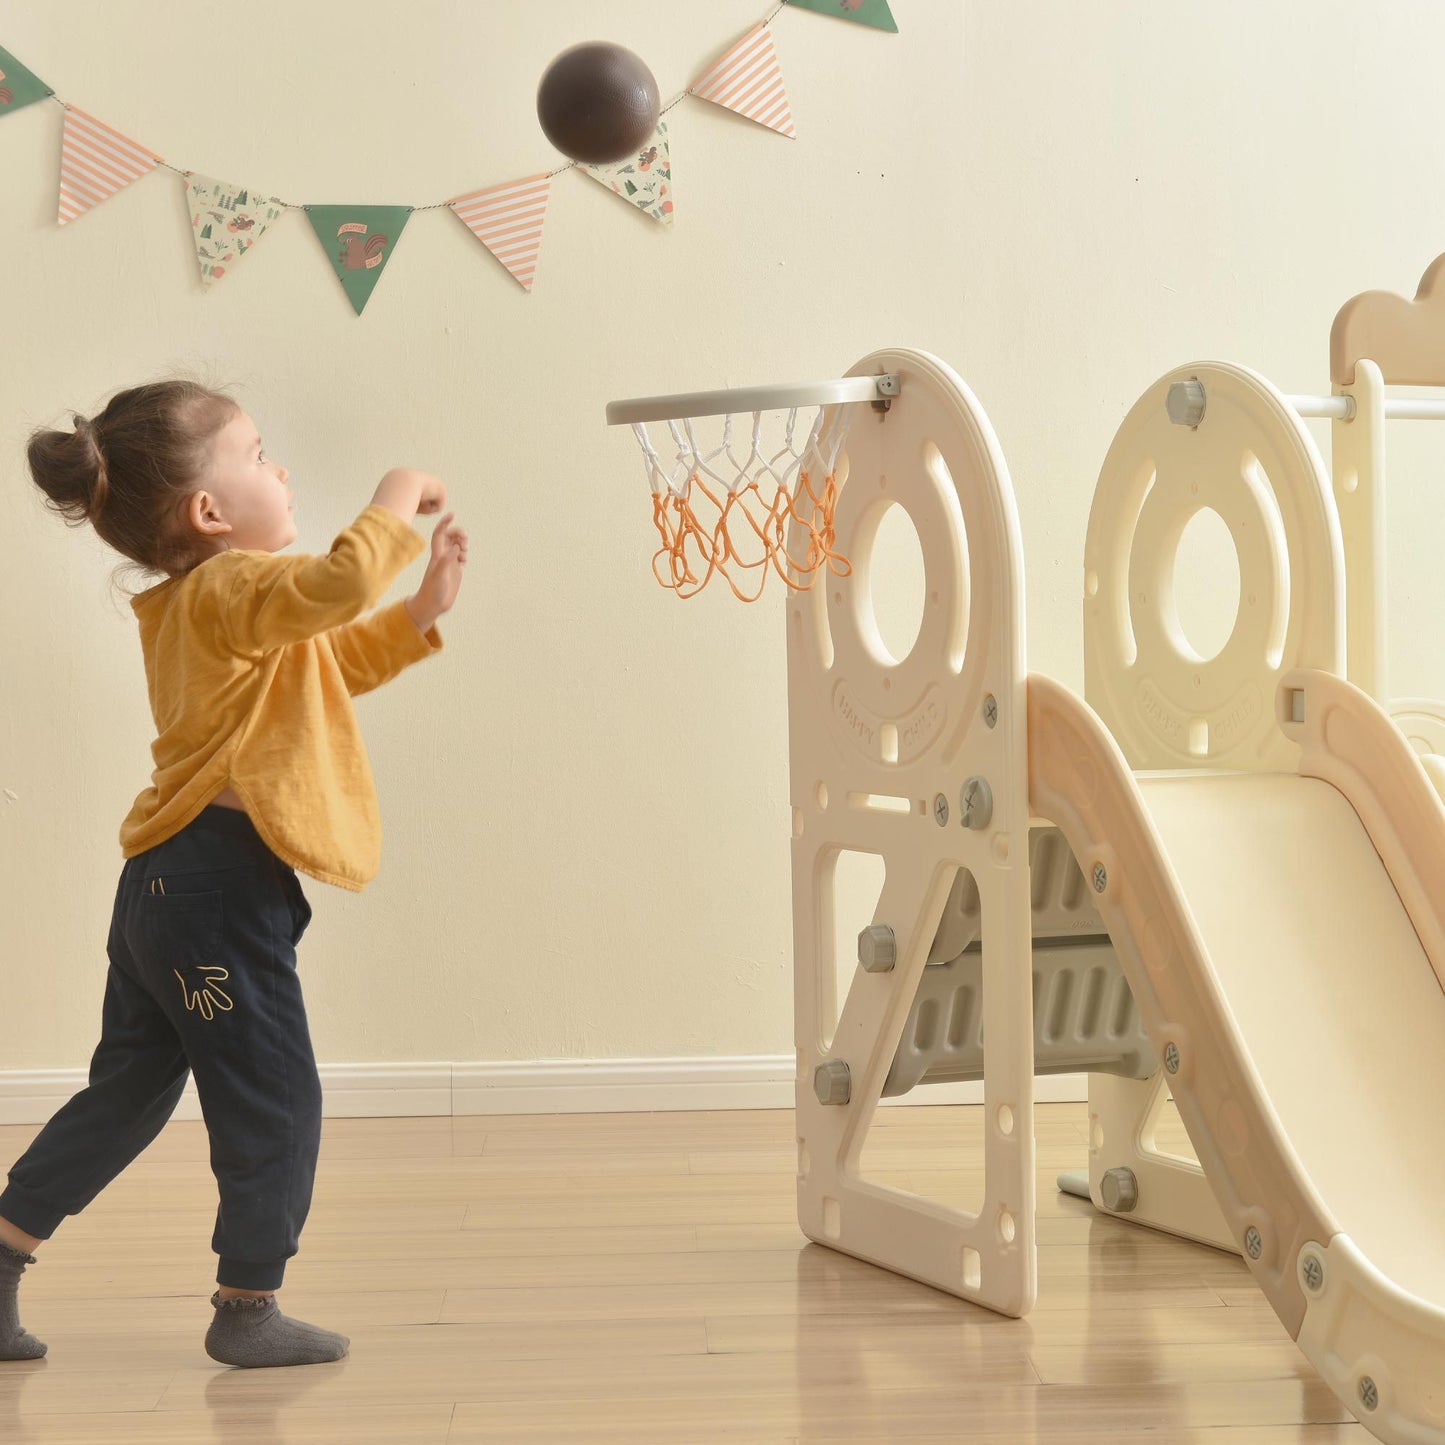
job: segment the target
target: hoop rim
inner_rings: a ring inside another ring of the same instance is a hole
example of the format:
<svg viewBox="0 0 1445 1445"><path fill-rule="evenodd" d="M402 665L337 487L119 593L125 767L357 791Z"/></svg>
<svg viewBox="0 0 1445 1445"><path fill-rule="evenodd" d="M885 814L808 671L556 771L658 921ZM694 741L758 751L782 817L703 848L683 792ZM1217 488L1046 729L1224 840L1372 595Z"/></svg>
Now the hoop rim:
<svg viewBox="0 0 1445 1445"><path fill-rule="evenodd" d="M807 383L790 383L617 400L606 404L606 421L608 426L745 412L766 411L890 399L900 393L899 377L895 374L867 375Z"/></svg>

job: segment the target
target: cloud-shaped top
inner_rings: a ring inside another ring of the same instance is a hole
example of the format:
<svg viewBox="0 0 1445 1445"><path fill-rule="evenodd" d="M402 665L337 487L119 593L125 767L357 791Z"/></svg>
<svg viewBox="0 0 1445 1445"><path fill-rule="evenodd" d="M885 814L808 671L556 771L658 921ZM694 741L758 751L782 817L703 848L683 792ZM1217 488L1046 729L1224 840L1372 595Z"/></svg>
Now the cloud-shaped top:
<svg viewBox="0 0 1445 1445"><path fill-rule="evenodd" d="M1445 254L1440 255L1424 272L1413 300L1388 291L1368 291L1352 298L1339 309L1331 329L1330 364L1332 382L1338 385L1353 383L1356 361L1369 358L1379 366L1387 384L1445 386Z"/></svg>

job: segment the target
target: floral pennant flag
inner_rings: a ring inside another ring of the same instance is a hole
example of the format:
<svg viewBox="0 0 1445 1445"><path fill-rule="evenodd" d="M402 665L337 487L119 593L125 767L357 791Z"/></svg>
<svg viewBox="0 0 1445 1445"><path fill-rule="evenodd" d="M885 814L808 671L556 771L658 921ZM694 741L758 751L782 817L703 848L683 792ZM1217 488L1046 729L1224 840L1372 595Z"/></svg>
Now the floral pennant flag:
<svg viewBox="0 0 1445 1445"><path fill-rule="evenodd" d="M358 316L363 311L412 211L410 206L363 205L353 206L326 206L310 205L306 210L315 231L333 264L344 289Z"/></svg>
<svg viewBox="0 0 1445 1445"><path fill-rule="evenodd" d="M448 202L450 208L509 271L526 292L533 289L544 215L549 200L550 176L544 173L521 180L475 191Z"/></svg>
<svg viewBox="0 0 1445 1445"><path fill-rule="evenodd" d="M193 234L203 283L207 285L222 278L285 212L282 202L206 176L187 172L184 185L193 223Z"/></svg>
<svg viewBox="0 0 1445 1445"><path fill-rule="evenodd" d="M54 94L53 90L25 67L7 51L0 47L0 117Z"/></svg>
<svg viewBox="0 0 1445 1445"><path fill-rule="evenodd" d="M672 171L666 120L659 120L656 130L637 154L607 165L581 165L580 169L663 224L671 225L674 208L671 191Z"/></svg>
<svg viewBox="0 0 1445 1445"><path fill-rule="evenodd" d="M757 26L733 46L695 82L690 91L692 95L727 108L791 138L796 134L770 27L764 23Z"/></svg>
<svg viewBox="0 0 1445 1445"><path fill-rule="evenodd" d="M787 0L795 7L836 16L872 26L882 30L896 33L898 28L889 8L888 0Z"/></svg>
<svg viewBox="0 0 1445 1445"><path fill-rule="evenodd" d="M74 106L67 106L63 128L59 201L57 221L60 226L72 221L122 188L155 168L163 159Z"/></svg>

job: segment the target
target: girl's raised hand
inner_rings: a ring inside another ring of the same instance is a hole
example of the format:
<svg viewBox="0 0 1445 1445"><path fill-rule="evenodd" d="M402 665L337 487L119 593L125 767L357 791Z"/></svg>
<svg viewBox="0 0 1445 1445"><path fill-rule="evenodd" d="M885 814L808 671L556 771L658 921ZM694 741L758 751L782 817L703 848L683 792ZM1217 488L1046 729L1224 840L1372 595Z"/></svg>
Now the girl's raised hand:
<svg viewBox="0 0 1445 1445"><path fill-rule="evenodd" d="M467 559L468 535L464 527L454 523L455 513L450 511L438 520L431 539L430 560L417 594L418 601L426 612L438 616L450 610L458 593Z"/></svg>

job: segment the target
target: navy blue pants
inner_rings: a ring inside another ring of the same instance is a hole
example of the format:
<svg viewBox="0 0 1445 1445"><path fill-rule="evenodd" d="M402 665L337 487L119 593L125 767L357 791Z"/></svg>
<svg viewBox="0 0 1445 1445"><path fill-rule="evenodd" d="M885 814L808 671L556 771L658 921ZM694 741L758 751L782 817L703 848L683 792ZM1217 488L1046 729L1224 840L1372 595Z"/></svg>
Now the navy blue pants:
<svg viewBox="0 0 1445 1445"><path fill-rule="evenodd" d="M296 965L296 948L312 916L296 872L267 848L245 812L211 804L179 833L124 863L114 905L101 1039L90 1064L89 1085L58 1111L9 1174L0 1214L28 1234L48 1239L66 1215L79 1213L154 1139L175 1111L189 1072L194 1072L220 1200L213 1238L220 1284L249 1291L278 1289L309 1210L321 1129L321 1092Z"/></svg>

